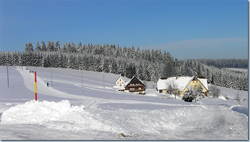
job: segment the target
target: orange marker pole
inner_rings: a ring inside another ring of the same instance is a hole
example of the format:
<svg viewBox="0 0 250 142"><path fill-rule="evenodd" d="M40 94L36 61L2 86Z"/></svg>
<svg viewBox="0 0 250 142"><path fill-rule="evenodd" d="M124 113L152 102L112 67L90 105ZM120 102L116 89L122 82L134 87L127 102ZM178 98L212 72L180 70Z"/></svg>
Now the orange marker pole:
<svg viewBox="0 0 250 142"><path fill-rule="evenodd" d="M35 99L37 102L37 84L36 71L34 72L35 78Z"/></svg>

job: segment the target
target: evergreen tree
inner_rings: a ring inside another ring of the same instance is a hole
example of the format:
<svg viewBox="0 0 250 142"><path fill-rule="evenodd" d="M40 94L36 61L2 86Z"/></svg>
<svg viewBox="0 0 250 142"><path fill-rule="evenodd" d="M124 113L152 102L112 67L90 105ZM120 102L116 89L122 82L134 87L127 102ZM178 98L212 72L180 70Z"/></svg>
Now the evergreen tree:
<svg viewBox="0 0 250 142"><path fill-rule="evenodd" d="M67 43L65 44L63 44L62 49L61 48L62 52L66 52L64 53L68 52L68 51L67 47L68 49L67 45L68 47Z"/></svg>
<svg viewBox="0 0 250 142"><path fill-rule="evenodd" d="M58 40L55 44L55 52L60 52L60 44Z"/></svg>
<svg viewBox="0 0 250 142"><path fill-rule="evenodd" d="M27 44L26 42L25 47L25 52L33 52L34 50L33 51L33 46L31 42L30 42Z"/></svg>
<svg viewBox="0 0 250 142"><path fill-rule="evenodd" d="M189 90L188 90L184 92L183 93L182 101L183 100L187 102L193 102L191 101L195 99L195 94L194 96L193 91Z"/></svg>
<svg viewBox="0 0 250 142"><path fill-rule="evenodd" d="M43 51L47 51L45 43L45 41L42 41L41 51L42 50Z"/></svg>
<svg viewBox="0 0 250 142"><path fill-rule="evenodd" d="M39 43L39 41L37 41L36 47L36 51L39 51L37 52L41 51L41 47Z"/></svg>
<svg viewBox="0 0 250 142"><path fill-rule="evenodd" d="M48 41L46 49L46 51L53 52L54 52L55 48L54 46L54 42L52 41Z"/></svg>
<svg viewBox="0 0 250 142"><path fill-rule="evenodd" d="M78 53L82 53L82 43L80 41L79 43L76 50Z"/></svg>
<svg viewBox="0 0 250 142"><path fill-rule="evenodd" d="M60 51L60 46L59 41L55 43L55 48L53 42L49 41L47 45L42 40L41 49L44 52L30 52L33 48L32 44L27 43L25 47L25 52L21 53L14 53L0 52L0 65L5 65L7 62L11 65L19 65L52 67L58 67L90 70L95 71L102 71L122 74L130 78L135 75L142 80L152 81L156 81L161 77L168 77L177 75L188 76L194 76L201 75L208 79L208 83L229 88L248 90L248 73L247 73L225 69L220 69L205 65L195 60L179 60L171 56L169 52L160 53L162 52L159 50L140 50L139 48L135 51L134 47L130 48L125 47L123 48L111 44L99 45L87 44L89 45L81 45L81 41L76 47L73 42L71 43L64 43L60 52L52 52L55 51ZM216 60L216 61L220 62L219 66L223 67L229 65L240 67L241 60ZM37 42L35 51L39 51L39 42ZM213 64L218 64L212 60L211 60ZM82 49L80 53L78 49ZM48 52L46 48L48 46ZM237 65L237 61L240 63ZM242 61L243 64L246 61Z"/></svg>
<svg viewBox="0 0 250 142"><path fill-rule="evenodd" d="M19 60L20 54L18 52L14 52L12 55L12 60L13 58L12 63L13 66L18 66L19 64ZM1 66L1 62L0 64ZM0 56L0 58L1 58L1 57Z"/></svg>

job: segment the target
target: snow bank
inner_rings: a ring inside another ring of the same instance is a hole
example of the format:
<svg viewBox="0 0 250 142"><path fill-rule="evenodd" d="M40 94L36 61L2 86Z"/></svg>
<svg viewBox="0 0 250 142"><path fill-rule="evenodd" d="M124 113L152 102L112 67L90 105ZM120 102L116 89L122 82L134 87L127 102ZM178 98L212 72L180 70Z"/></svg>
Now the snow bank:
<svg viewBox="0 0 250 142"><path fill-rule="evenodd" d="M81 107L75 106L71 106L68 100L64 100L60 102L52 102L44 101L42 102L33 100L28 102L24 104L20 104L7 110L3 112L2 117L2 123L26 124L40 124L44 122L53 121L58 121L62 119L62 117L68 114L73 113L83 113L84 111L84 106L79 106Z"/></svg>
<svg viewBox="0 0 250 142"><path fill-rule="evenodd" d="M63 100L60 102L55 102L41 101L43 102L33 100L22 104L20 104L10 108L2 113L1 122L3 124L33 124L44 125L50 128L58 129L63 130L71 130L76 131L84 129L101 129L104 131L108 131L112 129L111 127L102 123L97 120L95 120L89 112L85 111L85 107L83 105L81 106L71 106L70 102L67 100Z"/></svg>
<svg viewBox="0 0 250 142"><path fill-rule="evenodd" d="M237 112L242 113L248 116L248 108L246 107L238 106L234 106L230 108L232 109L232 110Z"/></svg>
<svg viewBox="0 0 250 142"><path fill-rule="evenodd" d="M146 92L146 96L158 97L156 94L152 93L147 94Z"/></svg>
<svg viewBox="0 0 250 142"><path fill-rule="evenodd" d="M225 96L220 96L217 98L224 100L226 100Z"/></svg>

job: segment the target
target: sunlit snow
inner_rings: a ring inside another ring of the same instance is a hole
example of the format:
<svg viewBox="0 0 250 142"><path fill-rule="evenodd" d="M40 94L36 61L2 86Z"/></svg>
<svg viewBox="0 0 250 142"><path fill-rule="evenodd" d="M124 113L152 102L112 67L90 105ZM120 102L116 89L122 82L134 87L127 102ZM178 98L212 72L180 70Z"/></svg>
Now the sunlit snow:
<svg viewBox="0 0 250 142"><path fill-rule="evenodd" d="M51 80L51 68L27 67L28 69L17 67L9 67L10 81L10 87L7 89L6 67L0 66L0 112L1 116L0 131L0 139L3 140L248 140L248 92L219 87L221 90L221 96L217 99L210 97L201 99L201 101L189 103L170 95L162 93L158 93L155 89L156 84L152 82L147 82L147 86L146 95L140 95L124 92L119 92L114 88L115 82L119 75L86 71L80 71L68 69L64 69L52 68L52 83ZM38 101L34 101L34 74L29 72L29 70L37 71L38 81ZM239 91L242 100L240 105L233 99ZM127 137L118 137L122 132ZM47 82L50 83L50 87L45 86Z"/></svg>

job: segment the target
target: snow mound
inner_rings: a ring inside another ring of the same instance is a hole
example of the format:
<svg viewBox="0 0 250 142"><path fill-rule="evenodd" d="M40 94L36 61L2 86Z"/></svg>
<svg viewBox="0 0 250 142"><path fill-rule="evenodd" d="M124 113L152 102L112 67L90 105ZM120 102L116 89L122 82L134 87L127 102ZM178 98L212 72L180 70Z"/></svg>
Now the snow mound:
<svg viewBox="0 0 250 142"><path fill-rule="evenodd" d="M148 93L150 94L146 94L146 96L159 97L157 95L153 93Z"/></svg>
<svg viewBox="0 0 250 142"><path fill-rule="evenodd" d="M28 102L24 104L19 104L3 112L2 117L2 123L27 124L39 124L44 122L61 120L65 115L72 113L79 113L79 114L84 112L84 106L79 106L81 107L75 106L71 106L68 100L64 100L60 102L52 102L44 101L42 102L33 100Z"/></svg>
<svg viewBox="0 0 250 142"><path fill-rule="evenodd" d="M248 108L247 107L237 106L233 106L231 109L234 111L241 113L242 113L248 116Z"/></svg>
<svg viewBox="0 0 250 142"><path fill-rule="evenodd" d="M217 98L224 100L226 100L225 96L220 96Z"/></svg>
<svg viewBox="0 0 250 142"><path fill-rule="evenodd" d="M1 119L1 123L4 124L33 124L44 125L50 128L64 130L74 130L72 131L87 129L101 129L105 131L108 131L112 129L110 126L106 125L99 121L94 119L90 113L86 111L84 105L80 106L71 106L70 102L67 100L63 100L60 102L55 102L41 101L43 102L33 100L22 104L20 104L10 108L2 113Z"/></svg>

